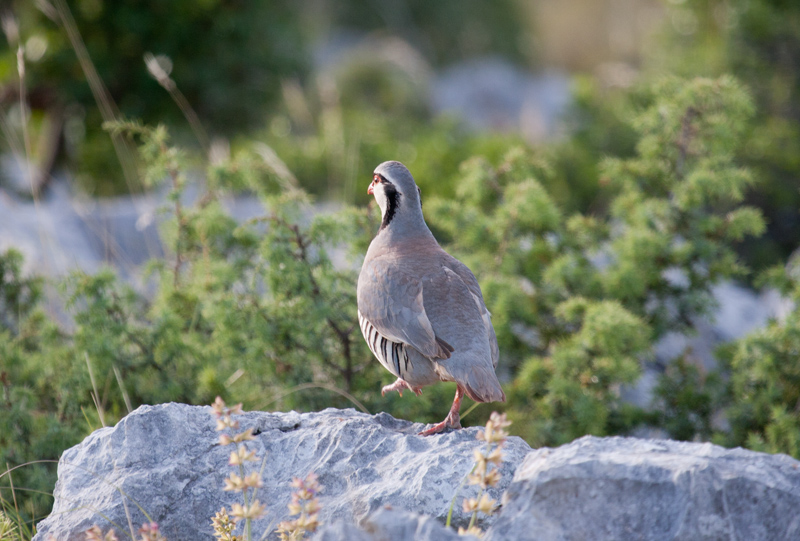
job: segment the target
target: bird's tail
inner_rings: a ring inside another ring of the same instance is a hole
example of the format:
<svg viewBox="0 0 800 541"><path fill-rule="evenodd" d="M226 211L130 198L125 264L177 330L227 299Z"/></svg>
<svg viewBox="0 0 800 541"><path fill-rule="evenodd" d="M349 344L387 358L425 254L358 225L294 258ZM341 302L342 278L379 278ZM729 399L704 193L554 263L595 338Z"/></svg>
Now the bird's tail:
<svg viewBox="0 0 800 541"><path fill-rule="evenodd" d="M464 380L460 382L468 396L473 400L479 402L505 402L506 398L494 371L483 366L471 368Z"/></svg>

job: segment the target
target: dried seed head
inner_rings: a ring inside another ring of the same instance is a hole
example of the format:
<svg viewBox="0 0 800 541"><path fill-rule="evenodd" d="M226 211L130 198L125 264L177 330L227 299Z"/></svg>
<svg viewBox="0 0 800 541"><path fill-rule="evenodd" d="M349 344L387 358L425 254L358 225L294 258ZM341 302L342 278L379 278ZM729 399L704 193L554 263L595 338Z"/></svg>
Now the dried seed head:
<svg viewBox="0 0 800 541"><path fill-rule="evenodd" d="M229 465L242 465L246 462L256 460L255 452L247 450L244 446L239 446L236 450L231 452L229 460Z"/></svg>
<svg viewBox="0 0 800 541"><path fill-rule="evenodd" d="M258 500L253 500L248 506L244 506L238 503L234 503L231 507L231 514L234 521L245 520L249 519L254 520L263 516L265 512L265 506L261 504Z"/></svg>
<svg viewBox="0 0 800 541"><path fill-rule="evenodd" d="M244 481L242 477L232 472L229 477L224 480L224 491L239 491L243 490L245 486Z"/></svg>
<svg viewBox="0 0 800 541"><path fill-rule="evenodd" d="M462 536L467 535L471 535L482 539L483 533L478 527L473 525L466 529L460 526L457 533Z"/></svg>
<svg viewBox="0 0 800 541"><path fill-rule="evenodd" d="M477 503L477 510L487 515L491 515L494 511L496 506L496 501L492 499L486 494L484 493L481 497Z"/></svg>
<svg viewBox="0 0 800 541"><path fill-rule="evenodd" d="M101 530L97 525L95 525L85 532L85 541L119 541L113 529L109 530L104 536Z"/></svg>
<svg viewBox="0 0 800 541"><path fill-rule="evenodd" d="M499 466L503 459L502 447L498 446L490 452L488 456L484 459L489 462Z"/></svg>
<svg viewBox="0 0 800 541"><path fill-rule="evenodd" d="M263 485L263 483L258 472L254 472L244 477L244 486L251 488L261 488Z"/></svg>
<svg viewBox="0 0 800 541"><path fill-rule="evenodd" d="M484 488L492 487L496 486L499 482L501 477L499 470L495 469L490 470L492 471L487 472L485 476L481 485Z"/></svg>
<svg viewBox="0 0 800 541"><path fill-rule="evenodd" d="M496 412L492 412L489 419L486 424L485 430L480 431L477 435L477 439L490 443L494 443L501 445L505 442L508 436L508 432L503 429L511 425L510 421L508 421L505 413L499 414Z"/></svg>
<svg viewBox="0 0 800 541"><path fill-rule="evenodd" d="M236 434L233 438L234 443L241 443L245 441L251 441L255 439L253 435L253 428L248 428L243 432Z"/></svg>
<svg viewBox="0 0 800 541"><path fill-rule="evenodd" d="M211 406L215 416L220 418L224 413L226 409L226 405L223 399L218 395L215 400Z"/></svg>
<svg viewBox="0 0 800 541"><path fill-rule="evenodd" d="M226 509L222 508L212 519L212 525L215 537L220 541L241 541L238 536L232 535L236 525L235 523L228 514Z"/></svg>
<svg viewBox="0 0 800 541"><path fill-rule="evenodd" d="M506 413L491 412L490 416L490 420L496 428L505 428L513 424L507 418Z"/></svg>
<svg viewBox="0 0 800 541"><path fill-rule="evenodd" d="M154 522L146 523L141 526L138 532L141 536L140 541L166 541L166 538L160 533L158 524Z"/></svg>
<svg viewBox="0 0 800 541"><path fill-rule="evenodd" d="M153 78L163 87L167 90L173 90L175 87L175 82L169 77L173 67L171 59L165 55L154 56L152 53L146 52L144 55L144 61L148 71Z"/></svg>

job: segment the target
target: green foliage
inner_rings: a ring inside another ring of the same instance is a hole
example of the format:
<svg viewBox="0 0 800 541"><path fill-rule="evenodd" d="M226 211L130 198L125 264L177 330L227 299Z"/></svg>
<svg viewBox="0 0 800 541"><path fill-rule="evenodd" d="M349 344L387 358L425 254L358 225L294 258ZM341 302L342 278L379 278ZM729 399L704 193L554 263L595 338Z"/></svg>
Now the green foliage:
<svg viewBox="0 0 800 541"><path fill-rule="evenodd" d="M800 110L800 12L795 3L770 0L688 0L666 6L671 30L646 64L681 75L714 74L714 79L653 78L647 71L633 88L614 91L587 77L577 77L569 137L534 153L513 136L469 134L452 119L431 119L425 104L426 63L412 54L402 62L380 55L381 36L373 36L375 46L309 81L306 44L326 32L306 26L306 8L294 3L156 2L94 0L68 3L91 56L123 115L171 126L124 122L108 128L139 142L141 183L171 191L161 222L166 258L150 263L145 289L136 291L110 270L72 276L61 286L74 325L65 331L41 305L42 279L25 277L19 252L0 253L0 463L13 468L34 460L53 460L92 429L115 422L138 404L176 400L204 405L218 395L243 401L248 408L304 409L356 406L421 421L436 421L453 394L453 384L434 385L420 397L379 396L378 389L392 378L372 358L358 331L354 300L358 261L378 225L374 203L367 208L365 172L386 159L401 159L411 168L422 189L426 218L443 244L476 272L492 315L502 354L501 371L516 432L535 445L563 443L584 434L622 434L644 423L662 427L678 439L704 439L800 456L800 377L796 361L800 340L798 311L718 351L724 371L705 375L682 357L668 366L656 389L655 412L643 412L620 399L623 388L635 382L653 341L670 332L691 332L694 320L712 310L711 286L723 279L747 277L738 253L758 268L797 247ZM511 2L405 2L402 8L357 1L316 5L333 27L389 28L412 41L424 32L423 54L433 66L492 51L522 60L519 6ZM79 163L78 178L108 178L117 166L91 94L63 29L47 3L13 2L24 44L41 39L48 45L41 58L26 57L29 100L66 108L69 155ZM212 133L230 134L268 122L257 140L234 140L232 157L199 157L172 142L168 133L185 124L167 92L146 72L143 53L168 55L174 67L170 75ZM23 527L49 510L49 492L56 476L53 464L31 464L0 476L0 503L8 503L13 479ZM263 203L264 215L239 223L225 209L229 196L255 193ZM770 282L798 302L800 293L795 269L770 270ZM319 215L304 190L360 206ZM14 46L0 53L0 78L17 86ZM30 125L35 140L50 120L35 110ZM99 194L121 190L90 179L83 185ZM206 181L195 197L188 184L200 176Z"/></svg>
<svg viewBox="0 0 800 541"><path fill-rule="evenodd" d="M334 268L328 253L341 245L343 238L365 235L368 222L363 212L316 216L306 221L311 212L306 195L296 188L283 189L279 178L245 152L210 169L208 190L193 205L184 204L188 156L170 144L163 128L150 129L135 125L117 126L140 136L143 161L147 164L145 176L155 182L165 178L171 185L169 216L164 226L164 237L172 253L166 260L153 262L150 268L156 293L149 299L120 284L112 273L73 276L67 288L77 327L74 337L76 349L86 352L101 373L119 372L133 403L147 403L176 400L202 404L232 392L254 408L265 404L264 395L281 397L286 389L316 381L335 385L349 393L360 389L355 374L365 368L366 350L355 330L355 270ZM267 214L240 224L224 211L220 195L245 188L261 196ZM293 394L279 399L276 406L315 409L331 402L330 393Z"/></svg>
<svg viewBox="0 0 800 541"><path fill-rule="evenodd" d="M62 146L67 150L63 157L78 170L74 177L89 194L106 196L138 189L129 171L124 183L118 154L100 125L111 116L141 118L147 122L167 122L186 137L189 133L182 111L145 66L144 56L155 55L162 70L176 82L185 102L190 104L213 133L227 135L259 126L262 112L279 98L282 79L305 72L310 63L297 7L292 2L233 3L216 0L167 2L130 0L50 1L36 2L13 0L6 8L9 23L17 23L19 40L0 52L0 83L6 90L2 106L11 109L19 101L10 90L19 88L16 49L24 50L25 94L31 106L44 120L27 127L41 143L39 153L56 154ZM4 151L20 152L13 134ZM86 72L88 63L96 74Z"/></svg>
<svg viewBox="0 0 800 541"><path fill-rule="evenodd" d="M642 314L651 317L658 336L670 328L690 327L692 315L703 315L711 305L708 297L711 284L722 278L742 275L743 269L731 244L745 235L759 236L764 230L764 222L756 208L736 206L742 201L744 191L752 182L752 176L735 162L736 151L752 112L752 106L745 92L730 78L723 77L715 80L697 79L688 84L669 79L656 88L654 102L633 123L641 136L637 148L637 156L627 160L609 159L604 164L601 174L619 189L619 195L611 205L611 217L621 229L610 238L612 259L602 281L606 294L617 296Z"/></svg>
<svg viewBox="0 0 800 541"><path fill-rule="evenodd" d="M797 362L797 356L800 349L800 314L796 307L800 295L800 281L782 268L772 270L770 278L774 285L787 285L792 288L791 298L796 306L783 320L771 322L768 326L721 348L719 353L728 379L724 395L717 400L716 406L724 409L730 429L716 433L716 439L728 445L737 445L767 452L783 452L800 459L800 419L797 414L800 403L800 367Z"/></svg>
<svg viewBox="0 0 800 541"><path fill-rule="evenodd" d="M23 256L19 251L12 249L4 253L0 259L0 323L5 330L14 332L18 331L20 323L31 311L40 299L41 293L42 279L38 277L27 278L22 275Z"/></svg>
<svg viewBox="0 0 800 541"><path fill-rule="evenodd" d="M306 65L305 51L295 10L291 2L254 3L233 7L219 0L162 2L131 0L66 2L98 72L124 116L140 118L148 122L163 121L182 124L180 113L163 90L148 73L143 60L145 52L167 56L174 67L172 77L204 119L216 131L253 127L257 117L250 108L260 107L276 99L280 91L280 77L295 73ZM20 31L23 42L34 36L46 39L47 48L42 57L27 70L31 88L52 91L62 103L77 103L91 112L96 106L74 52L53 9L38 9L31 1L14 2L13 11L20 20ZM4 52L3 61L11 64L15 51Z"/></svg>
<svg viewBox="0 0 800 541"><path fill-rule="evenodd" d="M111 142L100 128L102 119L58 10L71 15L89 58L123 118L140 118L147 124L164 123L182 140L191 140L181 108L145 67L144 56L152 53L210 133L228 137L257 130L269 119L279 138L285 138L285 116L272 115L274 106L299 84L321 88L320 100L325 107L319 118L310 118L302 108L291 139L279 153L316 194L331 186L332 192L352 200L353 190L349 183L358 167L401 149L405 160L415 149L434 148L450 171L474 149L475 142L456 130L429 129L427 87L419 83L429 75L429 64L442 65L479 55L496 54L525 61L524 21L515 2L505 0L488 5L476 0L414 1L395 6L357 0L318 3L311 7L291 1L264 2L97 0L37 2L14 0L8 8L18 21L22 45L32 44L26 62L27 91L34 109L47 111L53 118L66 116L67 157L82 188L91 194L105 196L138 188L123 183ZM388 58L375 54L374 47L366 46L360 60L338 69L331 86L328 61L314 74L312 52L331 54L341 44L340 33L351 36L388 29L389 37L375 32L372 39L393 43ZM0 83L17 88L16 46L0 51ZM417 73L411 74L401 68L414 63ZM456 152L447 151L466 140L471 141ZM48 122L43 122L32 131L44 131ZM417 48L409 47L392 36L407 40ZM339 100L346 113L335 111ZM287 108L297 114L296 101Z"/></svg>
<svg viewBox="0 0 800 541"><path fill-rule="evenodd" d="M41 280L24 278L22 271L22 256L18 251L10 250L0 254L0 292L3 325L0 329L0 384L2 388L0 399L0 463L5 467L0 474L0 502L3 508L13 513L21 528L30 530L33 520L41 519L49 510L52 501L49 495L55 482L55 464L46 461L55 461L64 449L78 442L82 433L83 417L78 403L71 401L74 397L73 380L64 373L67 340L54 322L39 308ZM43 461L37 464L23 466L33 461ZM10 502L19 502L16 508Z"/></svg>
<svg viewBox="0 0 800 541"><path fill-rule="evenodd" d="M657 406L655 423L665 429L672 438L683 440L699 439L704 441L712 438L712 417L722 391L721 382L717 374L702 375L699 369L685 358L679 358L667 367L655 390Z"/></svg>
<svg viewBox="0 0 800 541"><path fill-rule="evenodd" d="M607 207L609 194L598 181L600 165L604 157L611 156L626 158L633 155L638 137L630 122L630 118L652 99L649 89L645 84L621 91L617 89L603 89L595 78L580 75L575 77L573 85L573 102L563 119L565 125L570 132L571 136L550 146L548 160L562 177L561 182L549 186L550 193L565 210L596 213L603 212Z"/></svg>
<svg viewBox="0 0 800 541"><path fill-rule="evenodd" d="M12 541L15 537L19 538L19 534L17 531L17 526L11 518L9 518L7 514L0 510L0 539L4 540Z"/></svg>
<svg viewBox="0 0 800 541"><path fill-rule="evenodd" d="M642 419L641 413L619 401L620 386L633 383L639 375L639 359L649 348L651 341L667 332L691 330L692 318L707 313L712 305L710 287L720 279L736 276L744 271L731 245L744 235L760 235L765 224L756 208L738 206L752 177L734 161L735 152L753 109L746 94L729 78L687 81L667 80L652 90L652 101L630 120L639 137L634 157L604 161L599 172L611 191L607 215L565 214L547 193L554 174L550 168L522 150L512 151L497 168L478 158L466 163L454 198L429 200L425 207L430 222L479 276L506 360L515 375L508 406L518 429L534 444L562 443L585 433L601 435L628 430Z"/></svg>
<svg viewBox="0 0 800 541"><path fill-rule="evenodd" d="M767 235L757 241L750 239L739 247L753 268L761 270L786 258L796 247L796 240L800 234L800 219L796 210L800 207L800 193L797 189L797 179L800 174L800 124L797 119L800 112L800 17L800 3L770 0L733 0L722 4L712 0L690 0L668 6L667 13L671 23L659 45L653 48L649 65L656 70L664 70L684 76L732 74L749 88L759 112L752 125L745 133L737 155L741 163L753 171L760 180L759 189L746 192L748 202L760 208L767 218ZM689 20L689 27L677 23Z"/></svg>
<svg viewBox="0 0 800 541"><path fill-rule="evenodd" d="M358 28L364 31L381 31L388 27L410 41L418 41L427 57L436 65L445 65L465 58L494 54L516 60L523 60L530 45L522 40L524 15L519 4L511 0L501 0L488 4L479 0L440 0L434 3L423 0L409 0L401 5L382 5L366 0L352 0L332 3L330 16L345 28Z"/></svg>
<svg viewBox="0 0 800 541"><path fill-rule="evenodd" d="M405 94L404 85L393 84L373 99L368 99L358 91L351 92L359 99L348 102L346 91L354 85L352 72L344 70L320 89L288 86L286 107L271 118L269 130L259 135L287 165L304 188L314 194L361 205L368 202L365 183L358 181L359 175L391 157L401 161L413 169L422 189L428 193L451 194L457 181L455 174L460 163L475 155L482 155L494 160L500 159L510 145L522 144L521 137L514 135L469 133L453 119L443 118L430 119L429 112L410 102L398 107L397 102L414 101L397 94ZM374 61L359 68L377 78L403 79L407 85L413 85L411 75L392 65ZM408 93L420 100L424 94L419 87Z"/></svg>

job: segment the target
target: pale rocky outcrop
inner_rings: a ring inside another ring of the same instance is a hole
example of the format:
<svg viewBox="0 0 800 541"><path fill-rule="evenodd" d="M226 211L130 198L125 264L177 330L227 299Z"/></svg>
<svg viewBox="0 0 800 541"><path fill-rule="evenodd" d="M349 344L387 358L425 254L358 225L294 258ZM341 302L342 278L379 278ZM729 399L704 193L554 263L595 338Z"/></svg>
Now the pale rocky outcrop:
<svg viewBox="0 0 800 541"><path fill-rule="evenodd" d="M800 462L783 455L770 455L739 449L728 450L715 445L658 440L585 437L558 448L533 449L514 436L506 443L502 483L490 494L504 504L497 515L481 523L490 540L750 540L800 539ZM255 540L288 517L292 478L316 472L324 489L320 497L322 527L313 539L328 541L426 541L456 539L455 531L443 528L444 517L461 480L471 469L478 427L430 437L416 436L423 425L397 420L385 413L372 416L350 410L329 409L313 414L248 412L240 417L242 429L252 427L257 435L250 447L266 460L259 498L267 507L267 516L254 524ZM212 540L210 518L217 510L238 500L238 495L220 490L231 468L228 464L230 448L219 446L210 407L166 404L140 407L112 428L100 429L61 457L53 514L40 524L36 541L44 541L51 535L61 541L83 540L83 532L95 523L106 531L113 523L127 530L126 506L134 526L153 519L170 541ZM476 487L464 486L457 500L454 523L464 525L467 519L461 510L461 498L474 495Z"/></svg>

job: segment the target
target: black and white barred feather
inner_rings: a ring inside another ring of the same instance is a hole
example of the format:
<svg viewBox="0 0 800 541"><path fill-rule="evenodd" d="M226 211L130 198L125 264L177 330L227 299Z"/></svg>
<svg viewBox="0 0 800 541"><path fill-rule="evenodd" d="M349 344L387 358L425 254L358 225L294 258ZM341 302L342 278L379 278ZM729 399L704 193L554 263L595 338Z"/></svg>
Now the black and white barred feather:
<svg viewBox="0 0 800 541"><path fill-rule="evenodd" d="M358 313L359 322L362 333L370 349L375 356L381 363L385 367L396 376L400 378L407 372L409 363L408 352L405 344L394 342L381 335L369 321L363 317L360 311Z"/></svg>

